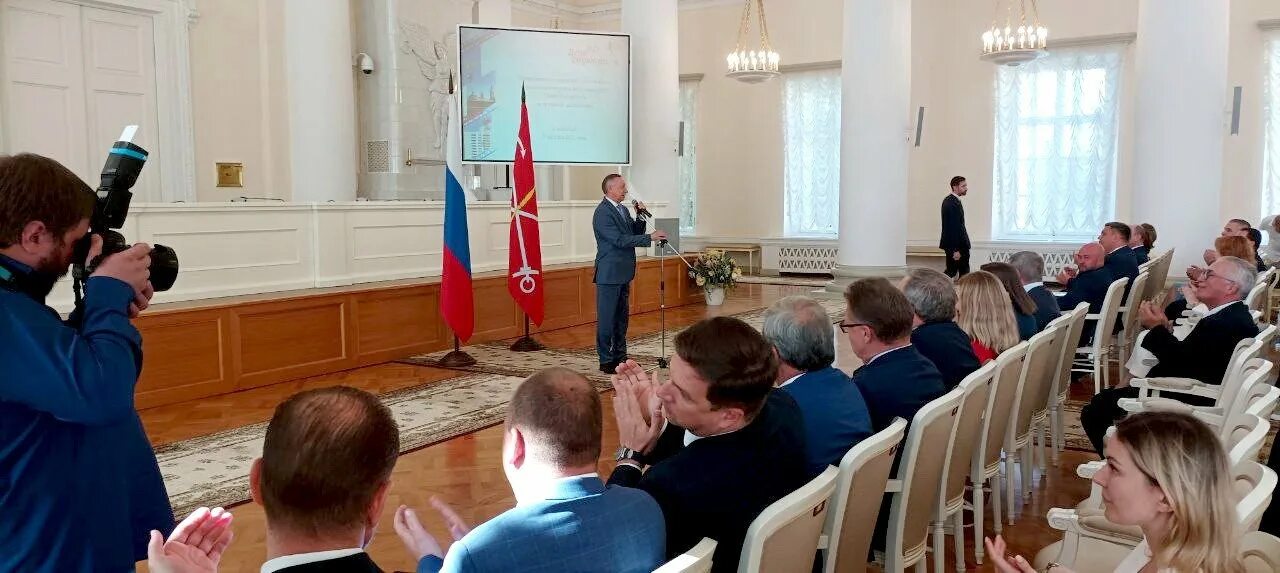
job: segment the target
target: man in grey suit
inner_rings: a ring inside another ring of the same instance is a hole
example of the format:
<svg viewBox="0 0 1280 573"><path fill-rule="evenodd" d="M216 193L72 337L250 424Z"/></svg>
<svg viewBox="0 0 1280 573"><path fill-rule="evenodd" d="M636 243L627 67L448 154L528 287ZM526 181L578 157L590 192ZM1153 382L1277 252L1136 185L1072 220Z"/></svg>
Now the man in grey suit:
<svg viewBox="0 0 1280 573"><path fill-rule="evenodd" d="M593 215L593 229L597 247L593 281L596 285L597 323L597 351L602 372L613 374L619 364L626 361L626 334L629 316L629 298L630 284L634 277L636 264L635 248L651 246L652 241L664 241L667 236L663 230L645 234L645 220L633 218L623 203L627 193L625 180L619 174L609 174L602 182L603 199ZM647 214L643 203L636 203L637 212Z"/></svg>

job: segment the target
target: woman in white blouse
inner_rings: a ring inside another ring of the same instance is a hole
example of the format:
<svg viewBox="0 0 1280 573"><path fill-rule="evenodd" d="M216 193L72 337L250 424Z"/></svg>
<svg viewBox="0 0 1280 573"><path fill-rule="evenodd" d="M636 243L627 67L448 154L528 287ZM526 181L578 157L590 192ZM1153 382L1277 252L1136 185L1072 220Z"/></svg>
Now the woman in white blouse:
<svg viewBox="0 0 1280 573"><path fill-rule="evenodd" d="M1105 439L1106 465L1092 478L1101 488L1106 518L1115 524L1140 526L1145 538L1116 569L1115 573L1239 573L1244 571L1238 556L1238 540L1235 501L1227 459L1220 442L1209 428L1192 416L1168 412L1132 414L1115 425L1115 434ZM1021 556L1006 557L1004 540L998 536L995 540L986 539L987 552L1000 573L1035 573L1035 569ZM1065 567L1051 563L1046 570L1052 573L1070 573Z"/></svg>

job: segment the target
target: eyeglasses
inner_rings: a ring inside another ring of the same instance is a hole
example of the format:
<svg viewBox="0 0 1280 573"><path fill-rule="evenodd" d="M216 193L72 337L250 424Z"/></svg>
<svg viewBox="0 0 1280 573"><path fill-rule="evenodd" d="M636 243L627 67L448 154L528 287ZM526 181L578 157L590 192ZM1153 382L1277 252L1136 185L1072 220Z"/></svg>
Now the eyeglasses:
<svg viewBox="0 0 1280 573"><path fill-rule="evenodd" d="M871 327L872 325L863 322L847 323L840 321L834 321L833 325L839 328L842 333L847 333L849 328L857 327L860 326Z"/></svg>

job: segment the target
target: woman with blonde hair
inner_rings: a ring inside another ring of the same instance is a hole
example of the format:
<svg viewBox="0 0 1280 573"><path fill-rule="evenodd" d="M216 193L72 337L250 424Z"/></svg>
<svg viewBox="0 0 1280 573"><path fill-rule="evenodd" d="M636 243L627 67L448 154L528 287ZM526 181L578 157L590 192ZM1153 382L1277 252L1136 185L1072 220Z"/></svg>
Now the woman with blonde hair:
<svg viewBox="0 0 1280 573"><path fill-rule="evenodd" d="M1143 571L1186 573L1242 573L1244 569L1239 557L1239 528L1235 508L1236 500L1226 454L1216 436L1204 423L1189 415L1170 412L1151 412L1130 415L1116 424L1114 435L1106 438L1106 465L1094 475L1093 481L1101 487L1106 518L1114 524L1140 527L1144 538L1117 567L1114 573L1137 573ZM1005 557L1005 542L998 535L995 540L987 539L986 544L997 570L1003 573L1029 573L1035 571L1022 556ZM1046 571L1053 573L1070 573L1065 567L1050 563Z"/></svg>
<svg viewBox="0 0 1280 573"><path fill-rule="evenodd" d="M956 322L969 337L975 353L981 364L993 359L1000 353L1018 344L1020 339L1011 299L998 278L990 272L980 270L963 276L956 281L957 299L957 313Z"/></svg>

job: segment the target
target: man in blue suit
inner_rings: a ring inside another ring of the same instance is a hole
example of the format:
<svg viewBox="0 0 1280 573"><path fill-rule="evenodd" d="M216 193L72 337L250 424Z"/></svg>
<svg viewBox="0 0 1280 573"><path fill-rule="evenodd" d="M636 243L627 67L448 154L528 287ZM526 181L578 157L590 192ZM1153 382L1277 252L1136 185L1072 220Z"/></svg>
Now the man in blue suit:
<svg viewBox="0 0 1280 573"><path fill-rule="evenodd" d="M597 350L601 372L613 374L618 365L627 360L626 335L629 317L629 300L630 284L634 277L636 263L635 248L648 246L654 241L664 241L667 236L663 230L645 234L645 221L634 219L623 203L627 192L625 180L619 174L609 174L602 182L603 199L593 214L593 230L597 247L593 281L596 285L597 323ZM637 212L645 212L643 203L636 203Z"/></svg>
<svg viewBox="0 0 1280 573"><path fill-rule="evenodd" d="M1058 302L1060 308L1074 309L1080 302L1089 302L1089 313L1099 313L1108 288L1115 278L1111 271L1104 266L1105 249L1098 243L1089 243L1082 246L1074 257L1076 268L1064 268L1055 279L1067 287L1065 294L1060 297Z"/></svg>
<svg viewBox="0 0 1280 573"><path fill-rule="evenodd" d="M1056 297L1044 287L1043 279L1045 272L1045 266L1042 256L1032 251L1021 251L1011 255L1009 263L1015 269L1024 288L1036 305L1036 310L1034 314L1038 331L1042 330L1053 320L1062 314Z"/></svg>
<svg viewBox="0 0 1280 573"><path fill-rule="evenodd" d="M918 352L911 343L913 311L906 296L884 278L866 278L851 283L845 292L847 307L846 317L838 326L849 338L853 351L864 364L853 373L852 379L864 397L871 415L873 432L885 429L896 416L910 421L922 406L946 393L942 376L934 364Z"/></svg>
<svg viewBox="0 0 1280 573"><path fill-rule="evenodd" d="M524 572L601 571L641 573L652 571L664 561L666 536L663 513L652 496L638 489L605 485L596 472L602 445L602 404L597 390L581 375L565 368L542 370L519 385L511 401L506 424L503 449L503 467L517 499L517 506L470 530L448 506L436 499L431 500L449 525L455 541L446 554L421 524L413 511L402 506L396 513L395 528L408 548L419 558L418 573L520 571Z"/></svg>
<svg viewBox="0 0 1280 573"><path fill-rule="evenodd" d="M868 411L860 392L845 373L831 366L835 359L834 338L831 320L825 309L812 298L796 295L780 299L765 312L762 333L772 345L779 360L778 389L790 395L798 404L804 419L807 462L810 474L817 476L829 465L838 465L849 449L872 434Z"/></svg>
<svg viewBox="0 0 1280 573"><path fill-rule="evenodd" d="M149 282L149 247L141 244L103 259L85 283L85 298L65 322L45 301L58 279L69 271L76 244L86 235L95 200L91 189L67 168L48 158L27 154L0 158L0 369L0 497L0 571L49 572L131 571L136 561L146 558L150 530L168 533L174 526L173 515L154 453L134 408L134 390L142 365L142 338L129 319L147 306L153 291ZM90 258L101 252L101 238L95 238Z"/></svg>
<svg viewBox="0 0 1280 573"><path fill-rule="evenodd" d="M1137 256L1129 246L1131 234L1129 225L1118 222L1108 222L1104 226L1099 236L1099 242L1107 253L1105 259L1104 266L1112 272L1113 280L1122 277L1128 279L1125 292L1127 299L1128 287L1139 273Z"/></svg>
<svg viewBox="0 0 1280 573"><path fill-rule="evenodd" d="M936 366L942 376L945 389L949 390L956 387L966 377L980 367L969 336L955 323L957 296L953 281L945 275L933 269L915 267L908 270L907 274L898 284L909 303L913 313L910 341L917 351Z"/></svg>

